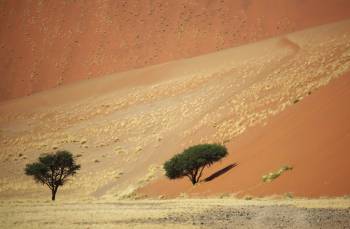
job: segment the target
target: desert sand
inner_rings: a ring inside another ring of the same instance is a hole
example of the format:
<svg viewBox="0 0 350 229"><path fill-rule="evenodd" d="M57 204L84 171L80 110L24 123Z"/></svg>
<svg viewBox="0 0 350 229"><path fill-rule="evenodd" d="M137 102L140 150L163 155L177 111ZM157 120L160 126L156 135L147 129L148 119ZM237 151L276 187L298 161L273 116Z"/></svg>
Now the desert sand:
<svg viewBox="0 0 350 229"><path fill-rule="evenodd" d="M311 27L350 18L350 1L346 0L222 0L162 0L146 1L134 0L116 1L112 0L104 1L34 1L6 0L0 2L0 101L16 98L90 78L101 77L109 74L200 55Z"/></svg>
<svg viewBox="0 0 350 229"><path fill-rule="evenodd" d="M38 198L48 196L49 190L37 184L30 178L25 176L23 170L26 163L35 161L40 154L61 149L73 151L83 170L59 191L57 198L91 198L112 197L117 199L130 198L140 195L155 196L159 195L176 196L184 192L195 195L200 194L221 195L228 192L240 195L263 195L286 194L300 196L344 195L349 193L349 184L344 180L349 171L346 167L349 131L347 99L349 92L349 82L347 74L350 70L349 50L350 46L350 20L345 20L257 42L196 57L179 60L74 83L13 100L3 102L0 106L0 199ZM213 142L226 144L230 150L230 157L206 171L206 177L232 163L239 164L219 177L200 184L193 189L184 181L169 182L163 179L157 180L163 173L162 164L173 155L194 144ZM285 164L294 167L270 183L262 183L261 177L267 173L275 171Z"/></svg>
<svg viewBox="0 0 350 229"><path fill-rule="evenodd" d="M190 195L208 196L215 194L235 194L239 196L264 196L279 195L316 197L333 196L344 196L350 194L350 182L348 182L350 156L348 152L350 147L350 125L349 121L350 113L349 99L350 95L350 75L349 73L313 93L277 115L268 119L267 125L251 128L244 133L227 144L228 149L230 153L228 157L206 170L202 182L194 187L185 179L174 181L163 178L149 185L141 190L143 194L156 196L173 197L186 193ZM292 170L287 171L271 182L263 182L262 176L275 171L285 165L293 166Z"/></svg>
<svg viewBox="0 0 350 229"><path fill-rule="evenodd" d="M142 0L40 1L0 0L0 228L234 228L350 228L350 153L350 0ZM205 169L201 181L194 186L186 179L168 180L164 174L163 163L187 147L203 143L218 143L226 146L229 153L227 157ZM69 150L82 169L58 190L56 201L50 201L51 191L24 174L25 165L36 161L41 154Z"/></svg>
<svg viewBox="0 0 350 229"><path fill-rule="evenodd" d="M272 228L348 228L350 224L349 212L350 200L341 198L316 200L293 199L275 200L266 199L240 200L227 198L223 199L186 199L164 200L144 200L122 201L101 200L97 201L90 200L70 201L61 201L57 203L50 203L42 201L0 201L0 222L4 228L85 228L143 228L155 229L166 228L184 228L188 229L201 228Z"/></svg>

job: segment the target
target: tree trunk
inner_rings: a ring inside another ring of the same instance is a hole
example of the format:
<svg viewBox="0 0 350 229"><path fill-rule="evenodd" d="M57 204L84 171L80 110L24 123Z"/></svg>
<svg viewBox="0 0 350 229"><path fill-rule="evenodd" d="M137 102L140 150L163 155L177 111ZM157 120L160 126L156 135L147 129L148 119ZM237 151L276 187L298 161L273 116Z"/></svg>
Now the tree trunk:
<svg viewBox="0 0 350 229"><path fill-rule="evenodd" d="M193 185L195 185L197 183L196 178L197 177L191 177L192 186Z"/></svg>
<svg viewBox="0 0 350 229"><path fill-rule="evenodd" d="M53 190L52 188L52 201L56 201L55 200L56 193L58 188L54 188Z"/></svg>

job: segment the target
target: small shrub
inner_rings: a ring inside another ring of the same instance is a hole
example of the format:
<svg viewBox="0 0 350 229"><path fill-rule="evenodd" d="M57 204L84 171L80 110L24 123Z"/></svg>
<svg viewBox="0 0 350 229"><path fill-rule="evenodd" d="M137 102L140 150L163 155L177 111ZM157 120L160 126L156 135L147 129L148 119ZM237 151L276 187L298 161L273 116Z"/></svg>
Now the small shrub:
<svg viewBox="0 0 350 229"><path fill-rule="evenodd" d="M188 198L189 197L187 193L182 192L182 193L179 194L178 198Z"/></svg>
<svg viewBox="0 0 350 229"><path fill-rule="evenodd" d="M263 183L264 182L270 182L277 178L283 173L286 171L294 169L293 168L293 167L288 165L284 165L286 166L283 166L278 170L274 172L271 172L267 174L262 176Z"/></svg>
<svg viewBox="0 0 350 229"><path fill-rule="evenodd" d="M219 196L220 199L228 198L232 195L229 193L223 193L220 195Z"/></svg>
<svg viewBox="0 0 350 229"><path fill-rule="evenodd" d="M288 192L286 194L285 192L285 197L289 199L293 199L294 197L292 193Z"/></svg>

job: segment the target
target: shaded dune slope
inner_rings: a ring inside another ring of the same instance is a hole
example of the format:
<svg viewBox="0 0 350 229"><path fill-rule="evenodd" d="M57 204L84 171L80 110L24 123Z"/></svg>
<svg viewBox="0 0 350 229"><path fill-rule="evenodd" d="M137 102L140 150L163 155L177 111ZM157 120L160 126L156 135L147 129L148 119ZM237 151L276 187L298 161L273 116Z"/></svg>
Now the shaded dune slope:
<svg viewBox="0 0 350 229"><path fill-rule="evenodd" d="M216 51L313 26L350 18L350 2L346 0L263 0L176 0L163 0L145 1L141 0L107 1L34 1L6 0L0 2L0 101L21 97L81 80L102 76L113 73L199 55Z"/></svg>
<svg viewBox="0 0 350 229"><path fill-rule="evenodd" d="M227 145L230 153L228 157L206 170L201 183L193 188L186 178L179 181L170 181L164 178L160 179L140 190L144 194L154 196L160 195L173 197L185 193L196 196L231 193L241 195L267 196L276 194L283 195L288 193L292 195L313 197L328 196L341 196L350 194L350 183L347 178L350 173L349 163L350 135L350 108L349 104L350 92L350 75L349 73L317 91L274 117L270 118L267 125L255 127L250 129ZM293 169L284 173L271 182L264 183L261 176L277 170L284 165L291 165Z"/></svg>

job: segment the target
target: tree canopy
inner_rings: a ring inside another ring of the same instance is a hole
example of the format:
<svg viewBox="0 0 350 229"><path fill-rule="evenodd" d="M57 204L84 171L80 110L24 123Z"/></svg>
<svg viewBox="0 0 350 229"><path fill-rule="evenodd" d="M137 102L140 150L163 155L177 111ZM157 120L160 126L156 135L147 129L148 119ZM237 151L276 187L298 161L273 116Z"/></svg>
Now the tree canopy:
<svg viewBox="0 0 350 229"><path fill-rule="evenodd" d="M48 154L44 154L40 156L37 162L31 164L27 164L25 168L25 174L29 176L33 176L35 181L44 185L47 185L50 189L52 193L52 200L54 201L59 186L63 186L68 179L69 176L75 175L77 171L82 167L76 164L72 154L70 152L63 150L65 151L58 151L55 153Z"/></svg>
<svg viewBox="0 0 350 229"><path fill-rule="evenodd" d="M217 144L202 144L198 145L192 146L186 149L181 153L176 155L169 160L165 162L164 167L166 172L166 176L170 179L175 179L180 178L185 176L189 178L193 185L199 182L203 171L205 167L210 166L214 163L218 161L227 155L227 150L225 146Z"/></svg>

